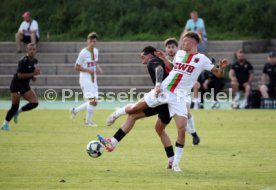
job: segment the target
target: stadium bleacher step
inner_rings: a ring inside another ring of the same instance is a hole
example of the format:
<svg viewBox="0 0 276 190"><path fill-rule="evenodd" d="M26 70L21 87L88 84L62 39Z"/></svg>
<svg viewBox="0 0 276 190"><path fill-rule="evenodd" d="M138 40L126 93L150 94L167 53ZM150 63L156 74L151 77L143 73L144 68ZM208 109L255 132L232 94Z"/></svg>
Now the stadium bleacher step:
<svg viewBox="0 0 276 190"><path fill-rule="evenodd" d="M152 88L152 83L147 73L147 68L140 63L140 52L146 45L151 45L160 49L164 50L163 41L149 41L145 42L98 42L97 46L100 52L99 61L104 71L104 75L98 75L99 90L116 92L125 91L130 88L137 87L141 90L148 90ZM68 88L79 89L78 72L74 71L74 65L79 52L85 46L85 42L39 42L37 57L43 74L38 78L36 83L32 83L38 93L43 93L45 89L53 87L58 90L64 87ZM256 48L259 46L267 44L267 41L237 41L208 41L208 56L216 59L217 61L222 58L227 58L232 62L234 59L234 53L237 49L245 47L251 51L262 50L261 52L246 53L247 59L252 63L255 69L255 74L253 84L254 88L256 88L261 75L263 66L266 62L267 54L264 47ZM0 85L1 93L8 92L10 81L13 75L16 71L18 59L25 55L15 53L15 42L0 42ZM270 40L268 50L276 47L276 40ZM249 47L250 44L255 46Z"/></svg>

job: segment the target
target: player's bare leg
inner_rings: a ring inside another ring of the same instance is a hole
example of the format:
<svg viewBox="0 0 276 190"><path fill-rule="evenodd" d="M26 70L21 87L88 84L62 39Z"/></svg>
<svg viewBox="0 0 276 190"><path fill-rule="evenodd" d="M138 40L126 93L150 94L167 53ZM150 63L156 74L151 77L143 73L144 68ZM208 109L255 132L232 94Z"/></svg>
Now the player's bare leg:
<svg viewBox="0 0 276 190"><path fill-rule="evenodd" d="M31 43L36 43L36 32L31 32L31 37L30 35L31 39Z"/></svg>
<svg viewBox="0 0 276 190"><path fill-rule="evenodd" d="M260 91L263 98L269 98L268 89L269 88L265 85L260 85L259 87L259 91Z"/></svg>
<svg viewBox="0 0 276 190"><path fill-rule="evenodd" d="M19 32L15 34L16 44L17 53L21 53L21 49L20 45L21 41L23 38L23 33Z"/></svg>
<svg viewBox="0 0 276 190"><path fill-rule="evenodd" d="M197 80L193 87L193 100L192 100L194 105L193 108L195 109L199 109L200 107L200 103L199 90L201 86L199 82Z"/></svg>
<svg viewBox="0 0 276 190"><path fill-rule="evenodd" d="M120 108L114 112L110 115L108 117L106 121L106 125L109 126L111 126L116 120L118 118L123 115L128 114L134 114L140 112L145 109L149 107L148 106L145 101L146 100L142 99L140 100L134 104L129 104L124 107Z"/></svg>
<svg viewBox="0 0 276 190"><path fill-rule="evenodd" d="M175 172L180 172L182 171L179 166L180 160L181 160L184 148L185 138L185 130L187 123L187 118L182 116L176 115L174 117L176 126L177 128L177 137L175 150L175 154L173 163L172 168Z"/></svg>

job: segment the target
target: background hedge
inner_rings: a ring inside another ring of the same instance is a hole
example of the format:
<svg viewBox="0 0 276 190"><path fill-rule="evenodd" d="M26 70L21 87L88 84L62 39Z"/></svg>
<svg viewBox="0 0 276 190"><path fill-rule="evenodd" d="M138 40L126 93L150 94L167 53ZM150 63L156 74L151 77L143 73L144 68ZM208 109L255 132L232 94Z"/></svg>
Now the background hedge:
<svg viewBox="0 0 276 190"><path fill-rule="evenodd" d="M50 40L61 41L83 40L90 31L96 31L100 36L100 40L162 40L167 37L172 36L178 37L182 30L192 10L197 10L205 22L209 39L215 40L228 39L263 39L276 38L276 0L170 0L133 0L129 1L125 0L2 0L0 11L0 41L14 41L14 34L17 31L22 20L21 16L24 11L28 10L32 12L33 16L39 23L42 40L46 41L46 33L50 33Z"/></svg>

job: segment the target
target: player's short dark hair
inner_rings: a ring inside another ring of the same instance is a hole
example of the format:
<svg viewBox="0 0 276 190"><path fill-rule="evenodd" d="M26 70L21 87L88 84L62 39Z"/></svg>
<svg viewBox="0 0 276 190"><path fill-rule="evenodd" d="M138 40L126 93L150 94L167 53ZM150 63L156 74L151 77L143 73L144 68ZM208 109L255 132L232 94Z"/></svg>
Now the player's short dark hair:
<svg viewBox="0 0 276 190"><path fill-rule="evenodd" d="M190 31L186 33L185 33L183 37L186 37L191 38L195 40L196 40L197 44L198 43L200 42L200 38L198 34L196 32L192 32Z"/></svg>
<svg viewBox="0 0 276 190"><path fill-rule="evenodd" d="M150 54L154 55L154 52L158 51L156 50L157 49L151 46L147 46L140 52L143 52L144 55Z"/></svg>
<svg viewBox="0 0 276 190"><path fill-rule="evenodd" d="M178 43L176 39L177 38L169 38L165 40L164 43L165 47L168 45L174 44L177 48L178 44Z"/></svg>
<svg viewBox="0 0 276 190"><path fill-rule="evenodd" d="M97 35L96 32L92 32L88 34L87 39L97 39Z"/></svg>
<svg viewBox="0 0 276 190"><path fill-rule="evenodd" d="M274 51L270 51L268 55L270 57L276 57L276 52Z"/></svg>

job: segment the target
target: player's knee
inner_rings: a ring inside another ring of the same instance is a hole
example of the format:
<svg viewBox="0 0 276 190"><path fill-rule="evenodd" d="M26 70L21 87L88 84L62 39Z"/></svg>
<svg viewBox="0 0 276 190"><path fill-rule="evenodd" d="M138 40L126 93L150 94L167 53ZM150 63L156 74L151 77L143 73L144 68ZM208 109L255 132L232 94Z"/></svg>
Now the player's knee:
<svg viewBox="0 0 276 190"><path fill-rule="evenodd" d="M199 89L201 86L199 82L197 80L193 87L195 89Z"/></svg>
<svg viewBox="0 0 276 190"><path fill-rule="evenodd" d="M263 92L267 91L267 89L266 85L261 85L260 87L259 85L259 90Z"/></svg>
<svg viewBox="0 0 276 190"><path fill-rule="evenodd" d="M251 86L250 85L246 85L245 88L246 91L250 91L251 90Z"/></svg>
<svg viewBox="0 0 276 190"><path fill-rule="evenodd" d="M158 135L161 136L161 135L164 131L165 127L165 125L160 126L162 125L157 125L156 127L155 125L155 130Z"/></svg>
<svg viewBox="0 0 276 190"><path fill-rule="evenodd" d="M139 112L139 108L137 104L130 104L127 106L127 110L126 110L128 114L133 114L137 112L138 110Z"/></svg>
<svg viewBox="0 0 276 190"><path fill-rule="evenodd" d="M185 136L186 126L182 126L184 127L178 127L177 132L179 137L184 137Z"/></svg>
<svg viewBox="0 0 276 190"><path fill-rule="evenodd" d="M231 82L231 87L236 89L238 86L238 84L236 82L232 81Z"/></svg>
<svg viewBox="0 0 276 190"><path fill-rule="evenodd" d="M92 100L88 102L90 103L89 104L92 106L97 106L97 101L96 100Z"/></svg>

